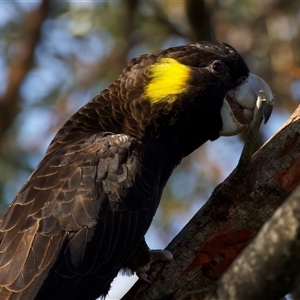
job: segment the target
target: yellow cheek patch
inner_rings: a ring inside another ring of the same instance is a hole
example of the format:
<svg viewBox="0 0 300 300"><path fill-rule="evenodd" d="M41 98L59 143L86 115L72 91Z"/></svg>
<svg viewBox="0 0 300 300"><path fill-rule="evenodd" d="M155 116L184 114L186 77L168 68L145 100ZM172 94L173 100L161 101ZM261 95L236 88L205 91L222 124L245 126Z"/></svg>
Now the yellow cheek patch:
<svg viewBox="0 0 300 300"><path fill-rule="evenodd" d="M180 63L172 58L162 58L156 63L150 67L150 76L151 80L145 87L145 94L153 104L161 102L173 102L178 98L175 96L187 90L187 84L189 77L190 71L189 67Z"/></svg>

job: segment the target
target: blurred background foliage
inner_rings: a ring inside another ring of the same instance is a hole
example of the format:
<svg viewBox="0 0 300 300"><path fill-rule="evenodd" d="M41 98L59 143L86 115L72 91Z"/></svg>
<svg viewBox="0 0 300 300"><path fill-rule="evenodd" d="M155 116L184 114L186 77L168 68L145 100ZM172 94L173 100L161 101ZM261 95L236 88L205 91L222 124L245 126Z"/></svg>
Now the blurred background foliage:
<svg viewBox="0 0 300 300"><path fill-rule="evenodd" d="M130 59L141 54L194 41L215 40L228 43L238 50L245 59L252 72L258 74L268 82L276 96L275 110L268 124L262 127L260 144L276 132L300 102L300 2L296 1L175 0L154 1L140 0L106 1L52 1L48 0L34 1L6 1L0 0L0 212L4 211L40 160L55 133L71 115L116 78ZM184 160L176 170L166 187L160 207L148 235L150 247L164 247L188 221L210 195L215 186L223 180L235 167L242 148L244 135L221 139L213 143L209 142Z"/></svg>

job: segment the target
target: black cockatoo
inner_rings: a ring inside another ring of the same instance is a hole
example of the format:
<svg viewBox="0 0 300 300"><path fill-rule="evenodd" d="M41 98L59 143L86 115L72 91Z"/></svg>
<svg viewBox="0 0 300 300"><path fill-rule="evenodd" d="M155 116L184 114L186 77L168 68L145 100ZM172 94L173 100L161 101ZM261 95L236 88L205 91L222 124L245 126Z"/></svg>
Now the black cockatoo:
<svg viewBox="0 0 300 300"><path fill-rule="evenodd" d="M144 237L156 211L165 185L174 169L183 158L209 140L215 140L221 135L233 135L244 129L250 121L258 92L262 89L272 98L270 87L260 78L250 72L242 57L230 45L213 42L200 42L159 51L132 59L117 80L75 113L56 134L45 155L7 210L0 223L0 299L7 299L52 299L93 300L108 293L112 281L121 269L137 272L142 279L147 280L145 272L152 254L145 242ZM167 251L158 251L153 254L168 260L173 256Z"/></svg>

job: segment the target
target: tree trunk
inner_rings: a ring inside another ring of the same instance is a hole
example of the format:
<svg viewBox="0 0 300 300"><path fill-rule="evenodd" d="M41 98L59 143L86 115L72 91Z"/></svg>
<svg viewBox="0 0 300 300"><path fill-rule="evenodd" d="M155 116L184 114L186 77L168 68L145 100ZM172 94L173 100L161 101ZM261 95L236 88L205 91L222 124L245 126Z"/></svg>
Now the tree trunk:
<svg viewBox="0 0 300 300"><path fill-rule="evenodd" d="M169 263L155 263L151 268L148 279L153 283L150 284L138 281L122 299L127 300L141 299L146 300L204 299L210 287L224 272L236 257L256 234L261 227L273 214L300 182L300 105L295 112L281 129L253 155L250 166L241 170L236 168L225 181L217 187L208 201L166 248L174 254L174 260ZM198 294L188 292L193 290L201 290Z"/></svg>

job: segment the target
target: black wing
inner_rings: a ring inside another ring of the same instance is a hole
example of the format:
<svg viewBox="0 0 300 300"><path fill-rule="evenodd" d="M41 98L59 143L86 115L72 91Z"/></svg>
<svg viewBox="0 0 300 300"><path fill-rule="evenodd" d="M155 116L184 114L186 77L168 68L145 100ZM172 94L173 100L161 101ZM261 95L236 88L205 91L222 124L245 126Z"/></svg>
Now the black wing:
<svg viewBox="0 0 300 300"><path fill-rule="evenodd" d="M0 226L0 291L1 299L93 299L108 292L111 282L121 268L123 263L132 256L147 230L157 207L161 192L159 185L160 170L158 165L144 152L143 148L135 139L125 135L106 135L102 133L77 138L78 142L73 142L46 156L17 196L5 215ZM50 150L56 147L53 143Z"/></svg>

